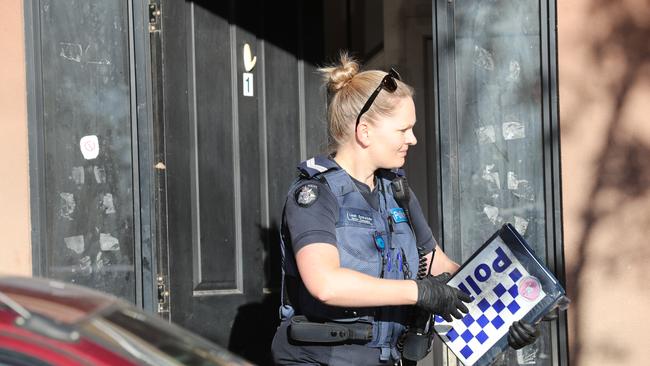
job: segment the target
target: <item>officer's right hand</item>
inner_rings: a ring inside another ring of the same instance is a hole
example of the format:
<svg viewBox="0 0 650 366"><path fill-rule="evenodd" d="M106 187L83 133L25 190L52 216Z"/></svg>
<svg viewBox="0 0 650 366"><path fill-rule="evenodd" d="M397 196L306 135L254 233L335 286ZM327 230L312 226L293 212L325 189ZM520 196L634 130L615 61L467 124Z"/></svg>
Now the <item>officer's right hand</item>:
<svg viewBox="0 0 650 366"><path fill-rule="evenodd" d="M465 304L473 300L470 296L463 292L446 284L450 274L444 273L437 276L428 276L423 279L415 281L417 285L418 293L417 306L425 310L440 316L450 323L452 320L452 316L458 319L463 318L461 312L467 313L468 309Z"/></svg>

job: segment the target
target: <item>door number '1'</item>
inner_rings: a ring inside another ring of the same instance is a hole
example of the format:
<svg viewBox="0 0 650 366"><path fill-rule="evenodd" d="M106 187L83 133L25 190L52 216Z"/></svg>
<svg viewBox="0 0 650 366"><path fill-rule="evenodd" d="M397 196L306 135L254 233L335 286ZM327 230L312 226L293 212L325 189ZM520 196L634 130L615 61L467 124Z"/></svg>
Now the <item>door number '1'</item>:
<svg viewBox="0 0 650 366"><path fill-rule="evenodd" d="M251 73L247 72L243 73L243 95L246 96L250 96L250 97L254 96L254 81L253 74Z"/></svg>
<svg viewBox="0 0 650 366"><path fill-rule="evenodd" d="M253 75L251 72L256 64L256 56L253 56L250 45L246 42L243 47L243 56L244 68L245 72L243 74L243 95L252 97L254 94L254 80Z"/></svg>

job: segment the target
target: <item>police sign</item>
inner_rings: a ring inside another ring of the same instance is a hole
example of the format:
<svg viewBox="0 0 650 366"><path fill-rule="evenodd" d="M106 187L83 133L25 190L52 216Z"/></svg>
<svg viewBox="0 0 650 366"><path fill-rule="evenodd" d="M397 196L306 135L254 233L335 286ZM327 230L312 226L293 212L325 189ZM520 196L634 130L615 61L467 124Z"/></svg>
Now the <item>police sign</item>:
<svg viewBox="0 0 650 366"><path fill-rule="evenodd" d="M522 319L529 322L537 322L564 297L565 291L555 278L542 264L525 241L510 224L506 224L472 255L449 281L449 285L460 289L473 297L472 303L468 304L469 312L462 318L448 322L436 315L434 330L464 365L489 365L507 346L507 335L509 327L513 322Z"/></svg>

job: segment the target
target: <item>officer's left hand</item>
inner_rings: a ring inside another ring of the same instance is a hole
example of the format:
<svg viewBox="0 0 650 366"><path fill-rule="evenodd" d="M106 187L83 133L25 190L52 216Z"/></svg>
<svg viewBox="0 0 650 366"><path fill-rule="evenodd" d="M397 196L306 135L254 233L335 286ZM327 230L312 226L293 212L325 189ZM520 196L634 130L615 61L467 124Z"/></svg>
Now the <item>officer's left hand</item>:
<svg viewBox="0 0 650 366"><path fill-rule="evenodd" d="M516 321L510 326L508 333L508 342L511 347L515 349L519 349L524 347L535 342L535 340L539 337L540 333L538 324L533 325L522 320Z"/></svg>

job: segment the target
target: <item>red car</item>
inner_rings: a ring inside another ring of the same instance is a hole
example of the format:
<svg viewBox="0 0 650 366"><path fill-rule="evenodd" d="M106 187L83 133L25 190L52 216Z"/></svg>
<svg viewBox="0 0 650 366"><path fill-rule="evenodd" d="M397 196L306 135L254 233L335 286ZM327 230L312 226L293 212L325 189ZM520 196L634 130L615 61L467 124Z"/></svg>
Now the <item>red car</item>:
<svg viewBox="0 0 650 366"><path fill-rule="evenodd" d="M226 350L181 328L156 317L147 314L118 298L86 288L46 279L13 277L0 279L0 365L153 365L157 366L172 365L251 365Z"/></svg>

